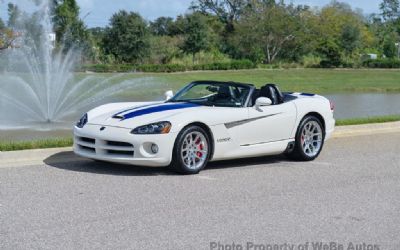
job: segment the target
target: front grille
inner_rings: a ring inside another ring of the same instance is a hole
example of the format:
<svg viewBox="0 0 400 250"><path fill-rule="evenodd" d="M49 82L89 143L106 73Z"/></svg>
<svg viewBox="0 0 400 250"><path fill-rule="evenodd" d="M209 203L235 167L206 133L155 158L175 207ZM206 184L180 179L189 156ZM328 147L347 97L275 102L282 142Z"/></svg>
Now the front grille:
<svg viewBox="0 0 400 250"><path fill-rule="evenodd" d="M95 153L95 148L85 146L79 145L79 148L83 151L90 153Z"/></svg>
<svg viewBox="0 0 400 250"><path fill-rule="evenodd" d="M111 146L124 147L133 147L133 145L129 143L117 141L106 141L107 145Z"/></svg>
<svg viewBox="0 0 400 250"><path fill-rule="evenodd" d="M134 151L129 151L113 150L107 150L107 154L109 155L118 156L122 156L133 157L134 155Z"/></svg>
<svg viewBox="0 0 400 250"><path fill-rule="evenodd" d="M79 137L79 139L83 142L94 144L95 144L95 139L84 137Z"/></svg>
<svg viewBox="0 0 400 250"><path fill-rule="evenodd" d="M130 158L134 158L134 148L133 144L127 142L119 141L113 141L103 140L95 138L83 137L75 137L75 141L78 150L82 151L84 153L101 157L105 157L105 158L109 157Z"/></svg>

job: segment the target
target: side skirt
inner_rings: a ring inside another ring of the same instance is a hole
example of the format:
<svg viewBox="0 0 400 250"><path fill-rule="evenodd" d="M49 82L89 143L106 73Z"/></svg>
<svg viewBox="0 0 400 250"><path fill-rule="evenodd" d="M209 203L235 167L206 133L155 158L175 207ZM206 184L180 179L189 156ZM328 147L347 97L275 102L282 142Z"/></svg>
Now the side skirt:
<svg viewBox="0 0 400 250"><path fill-rule="evenodd" d="M281 154L287 150L288 146L294 139L288 139L284 140L266 143L262 143L247 145L242 145L234 149L230 149L218 155L214 155L212 161L217 160L224 160L241 158L252 157L264 156Z"/></svg>

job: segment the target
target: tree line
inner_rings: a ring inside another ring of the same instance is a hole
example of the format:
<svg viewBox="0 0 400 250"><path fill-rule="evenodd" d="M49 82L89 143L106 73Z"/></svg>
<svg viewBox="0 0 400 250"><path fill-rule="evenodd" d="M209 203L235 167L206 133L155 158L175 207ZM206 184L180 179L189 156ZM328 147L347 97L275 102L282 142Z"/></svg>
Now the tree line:
<svg viewBox="0 0 400 250"><path fill-rule="evenodd" d="M194 0L187 14L174 17L160 17L153 21L147 21L139 13L122 10L112 16L107 27L88 28L79 16L79 7L75 0L52 0L52 15L57 41L57 48L67 51L72 47L81 48L84 62L103 64L192 64L204 62L222 62L245 59L257 64L296 63L306 66L327 67L353 67L375 55L379 58L398 58L400 46L400 0L382 0L379 13L367 15L343 2L333 1L329 4L320 8L303 5L288 4L281 0ZM8 8L9 18L6 23L0 20L0 50L9 48L13 38L12 30L18 28L18 17L25 14L16 5L9 3Z"/></svg>

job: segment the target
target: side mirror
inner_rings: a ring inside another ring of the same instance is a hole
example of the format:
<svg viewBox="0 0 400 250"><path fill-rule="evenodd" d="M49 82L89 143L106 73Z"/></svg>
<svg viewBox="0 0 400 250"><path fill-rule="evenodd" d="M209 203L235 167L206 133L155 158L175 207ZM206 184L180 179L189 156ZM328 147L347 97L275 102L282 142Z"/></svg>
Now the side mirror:
<svg viewBox="0 0 400 250"><path fill-rule="evenodd" d="M164 95L165 95L166 100L167 100L171 99L174 95L173 91L171 90L167 91L166 91Z"/></svg>
<svg viewBox="0 0 400 250"><path fill-rule="evenodd" d="M270 98L264 97L260 97L256 99L255 107L258 108L264 106L268 106L272 105L272 102Z"/></svg>

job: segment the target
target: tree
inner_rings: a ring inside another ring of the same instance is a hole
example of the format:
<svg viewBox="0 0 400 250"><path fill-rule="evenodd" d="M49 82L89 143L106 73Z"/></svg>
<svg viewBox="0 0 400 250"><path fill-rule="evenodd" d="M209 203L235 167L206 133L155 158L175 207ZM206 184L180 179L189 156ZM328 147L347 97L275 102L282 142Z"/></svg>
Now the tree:
<svg viewBox="0 0 400 250"><path fill-rule="evenodd" d="M383 42L383 53L386 57L391 58L393 58L397 56L397 47L395 44L397 41L397 34L393 33L386 35Z"/></svg>
<svg viewBox="0 0 400 250"><path fill-rule="evenodd" d="M17 6L9 2L8 7L8 13L9 17L7 25L8 26L7 28L3 21L0 17L0 51L2 51L15 46L15 40L19 37L19 33L15 32L12 28L17 28L17 26L19 26L18 20L22 13L21 12Z"/></svg>
<svg viewBox="0 0 400 250"><path fill-rule="evenodd" d="M341 45L344 50L347 54L352 54L360 45L360 39L361 39L360 35L361 33L359 27L353 24L349 23L343 27L343 29L341 35Z"/></svg>
<svg viewBox="0 0 400 250"><path fill-rule="evenodd" d="M5 24L1 18L0 19L0 30L4 29L5 28Z"/></svg>
<svg viewBox="0 0 400 250"><path fill-rule="evenodd" d="M155 20L155 21L150 23L150 30L153 35L160 36L172 35L172 31L174 23L173 18L169 17L160 17Z"/></svg>
<svg viewBox="0 0 400 250"><path fill-rule="evenodd" d="M79 17L79 7L75 0L54 0L54 19L53 17L54 28L56 35L57 43L61 45L64 49L64 51L68 51L71 48L77 47L84 50L84 54L90 53L91 46L90 35L84 23Z"/></svg>
<svg viewBox="0 0 400 250"><path fill-rule="evenodd" d="M317 51L323 58L323 59L320 64L323 67L336 67L340 66L341 62L341 58L340 49L336 42L332 40L326 40L322 42L321 43L317 49Z"/></svg>
<svg viewBox="0 0 400 250"><path fill-rule="evenodd" d="M7 22L8 27L15 28L18 26L18 19L21 15L21 11L19 9L17 5L10 3L8 3L8 17L9 15L8 24Z"/></svg>
<svg viewBox="0 0 400 250"><path fill-rule="evenodd" d="M208 49L209 46L208 41L208 29L205 18L202 14L198 13L194 13L190 15L187 15L185 19L184 36L184 41L182 47L181 47L184 52L188 54L192 54L194 64L195 60L195 55L200 51Z"/></svg>
<svg viewBox="0 0 400 250"><path fill-rule="evenodd" d="M121 62L136 62L143 61L143 59L149 55L149 46L150 48L149 33L147 24L139 14L134 12L127 12L122 10L112 16L110 20L110 25L107 29L103 40L105 52L113 55Z"/></svg>
<svg viewBox="0 0 400 250"><path fill-rule="evenodd" d="M14 42L18 35L12 30L8 28L2 28L4 29L0 29L0 51L1 51L5 50L14 46Z"/></svg>
<svg viewBox="0 0 400 250"><path fill-rule="evenodd" d="M283 5L279 5L271 6L267 4L259 4L257 10L257 12L251 11L246 12L238 24L237 31L235 35L236 39L236 47L241 48L241 53L246 57L253 58L263 56L262 60L267 63L272 63L277 57L287 43L295 39L297 30L299 29L298 23L295 16L292 15L287 7Z"/></svg>
<svg viewBox="0 0 400 250"><path fill-rule="evenodd" d="M359 60L359 53L368 53L369 49L376 46L376 38L373 33L371 28L367 26L365 17L359 12L352 9L349 4L337 2L333 2L319 10L310 12L310 11L303 12L302 17L302 28L307 36L302 44L309 48L308 54L312 54L322 56L323 64L330 67L335 66L342 61L355 60ZM324 44L328 46L325 51L321 46ZM376 25L380 30L382 29L382 25ZM326 61L333 59L331 64Z"/></svg>
<svg viewBox="0 0 400 250"><path fill-rule="evenodd" d="M170 63L172 59L180 54L179 46L182 42L182 37L180 36L152 36L151 39L151 52L149 60L149 63L156 64L166 64Z"/></svg>
<svg viewBox="0 0 400 250"><path fill-rule="evenodd" d="M380 5L381 14L384 20L387 21L392 21L400 17L400 5L399 0L383 0L383 1Z"/></svg>
<svg viewBox="0 0 400 250"><path fill-rule="evenodd" d="M226 30L228 33L233 32L234 28L234 23L240 16L244 10L249 4L249 0L198 0L191 5L192 9L200 11L204 13L211 13L217 16L226 26Z"/></svg>

